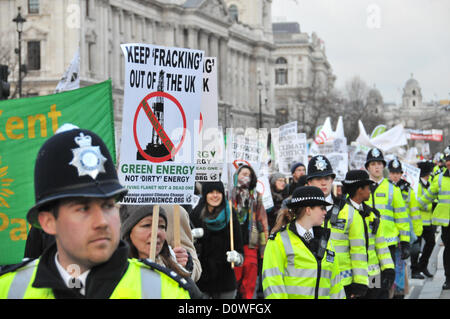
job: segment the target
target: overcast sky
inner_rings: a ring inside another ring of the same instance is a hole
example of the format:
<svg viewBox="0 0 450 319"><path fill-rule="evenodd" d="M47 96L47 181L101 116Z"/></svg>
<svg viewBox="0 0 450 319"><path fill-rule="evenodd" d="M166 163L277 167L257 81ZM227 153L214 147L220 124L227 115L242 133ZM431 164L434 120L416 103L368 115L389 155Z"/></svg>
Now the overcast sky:
<svg viewBox="0 0 450 319"><path fill-rule="evenodd" d="M299 22L301 31L310 34L314 31L324 42L328 59L337 78L336 87L342 90L346 82L354 75L358 75L372 88L374 84L380 90L385 102L401 103L402 89L412 73L421 86L424 101L449 99L450 87L450 0L278 0L273 0L272 9L273 21Z"/></svg>

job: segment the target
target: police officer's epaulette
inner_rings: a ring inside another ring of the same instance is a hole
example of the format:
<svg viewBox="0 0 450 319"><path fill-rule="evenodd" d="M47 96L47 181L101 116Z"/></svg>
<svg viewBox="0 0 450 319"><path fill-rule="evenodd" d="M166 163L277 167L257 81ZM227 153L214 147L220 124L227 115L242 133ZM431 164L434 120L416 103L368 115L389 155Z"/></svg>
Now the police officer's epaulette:
<svg viewBox="0 0 450 319"><path fill-rule="evenodd" d="M13 272L36 260L36 258L34 259L28 258L24 258L21 263L6 265L2 266L0 270L0 276L10 272Z"/></svg>
<svg viewBox="0 0 450 319"><path fill-rule="evenodd" d="M184 278L179 275L174 271L158 264L151 261L147 259L139 259L139 261L150 267L152 270L156 270L163 273L168 276L179 284L179 286L190 292L192 288L190 283Z"/></svg>
<svg viewBox="0 0 450 319"><path fill-rule="evenodd" d="M274 240L277 234L282 231L286 230L287 226L286 224L285 226L283 226L278 230L277 231L270 234L268 238L270 239L268 240Z"/></svg>

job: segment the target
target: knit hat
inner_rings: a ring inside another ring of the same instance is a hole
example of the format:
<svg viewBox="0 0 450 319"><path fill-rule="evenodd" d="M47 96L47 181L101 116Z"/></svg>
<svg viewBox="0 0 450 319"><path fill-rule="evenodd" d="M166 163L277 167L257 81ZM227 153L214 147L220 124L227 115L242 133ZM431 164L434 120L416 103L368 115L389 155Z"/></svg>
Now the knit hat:
<svg viewBox="0 0 450 319"><path fill-rule="evenodd" d="M303 186L295 189L292 195L292 197L287 203L287 207L291 208L306 207L311 207L324 205L325 206L330 205L325 199L324 193L320 188L312 186Z"/></svg>
<svg viewBox="0 0 450 319"><path fill-rule="evenodd" d="M296 162L292 164L291 167L291 174L294 174L295 170L300 166L306 167L305 166L303 163L299 162Z"/></svg>
<svg viewBox="0 0 450 319"><path fill-rule="evenodd" d="M284 178L286 177L282 174L277 172L277 173L272 174L270 177L270 185L273 186L274 186L276 181L281 178L285 179Z"/></svg>
<svg viewBox="0 0 450 319"><path fill-rule="evenodd" d="M122 237L129 233L136 224L145 217L153 215L153 209L154 205L122 205L120 208L120 215L122 226L121 233ZM160 205L159 210L159 216L165 220L167 226L167 216L165 211Z"/></svg>
<svg viewBox="0 0 450 319"><path fill-rule="evenodd" d="M218 182L204 182L202 185L202 198L206 199L206 195L211 192L215 190L219 191L223 196L225 199L225 191L223 183L220 181Z"/></svg>
<svg viewBox="0 0 450 319"><path fill-rule="evenodd" d="M323 177L330 176L334 179L336 175L333 171L330 161L324 156L322 155L317 155L319 156L315 156L309 161L308 165L307 180L309 180L316 177Z"/></svg>

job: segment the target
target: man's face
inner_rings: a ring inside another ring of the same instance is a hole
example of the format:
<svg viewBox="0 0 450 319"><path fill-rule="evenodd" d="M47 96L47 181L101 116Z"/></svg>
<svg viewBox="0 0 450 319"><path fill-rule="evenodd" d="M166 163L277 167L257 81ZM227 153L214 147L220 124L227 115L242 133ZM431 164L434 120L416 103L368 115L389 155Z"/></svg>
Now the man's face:
<svg viewBox="0 0 450 319"><path fill-rule="evenodd" d="M314 186L320 188L326 197L330 195L332 188L333 181L334 179L330 176L326 176L324 177L316 177L309 180L308 183L309 186Z"/></svg>
<svg viewBox="0 0 450 319"><path fill-rule="evenodd" d="M295 169L293 174L292 175L294 180L297 181L298 181L300 177L305 175L306 174L306 170L304 166L300 166Z"/></svg>
<svg viewBox="0 0 450 319"><path fill-rule="evenodd" d="M384 167L383 162L379 161L373 161L369 163L367 169L370 175L376 178L380 178L383 177L383 173Z"/></svg>
<svg viewBox="0 0 450 319"><path fill-rule="evenodd" d="M389 172L389 176L390 180L394 182L394 183L398 183L400 180L402 176L402 173L396 172Z"/></svg>
<svg viewBox="0 0 450 319"><path fill-rule="evenodd" d="M75 198L64 200L60 203L57 218L50 212L40 212L39 217L39 221L44 231L49 234L54 235L56 240L58 251L59 261L64 268L71 264L77 264L82 272L104 262L108 261L118 246L120 238L120 219L118 206L116 204L114 198L103 199Z"/></svg>

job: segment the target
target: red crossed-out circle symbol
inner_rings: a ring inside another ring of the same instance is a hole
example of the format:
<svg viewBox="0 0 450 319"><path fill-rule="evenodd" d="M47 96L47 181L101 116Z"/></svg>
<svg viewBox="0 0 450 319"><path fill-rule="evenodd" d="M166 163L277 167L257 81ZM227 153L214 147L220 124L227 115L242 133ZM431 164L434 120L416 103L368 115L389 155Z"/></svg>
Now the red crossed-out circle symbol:
<svg viewBox="0 0 450 319"><path fill-rule="evenodd" d="M142 100L136 110L133 123L133 130L134 140L140 154L146 159L151 162L160 163L169 160L178 153L185 139L186 133L186 118L185 113L181 105L177 99L171 95L165 92L157 91L149 94ZM162 97L168 99L174 103L178 108L181 114L183 122L183 126L182 137L178 145L175 147L168 135L164 130L164 129L157 119L148 103L149 100L156 97ZM161 157L153 157L144 152L144 151L140 145L137 134L137 121L139 113L141 109L143 110L151 124L156 131L164 145L166 146L169 151L168 155Z"/></svg>

